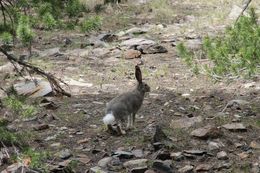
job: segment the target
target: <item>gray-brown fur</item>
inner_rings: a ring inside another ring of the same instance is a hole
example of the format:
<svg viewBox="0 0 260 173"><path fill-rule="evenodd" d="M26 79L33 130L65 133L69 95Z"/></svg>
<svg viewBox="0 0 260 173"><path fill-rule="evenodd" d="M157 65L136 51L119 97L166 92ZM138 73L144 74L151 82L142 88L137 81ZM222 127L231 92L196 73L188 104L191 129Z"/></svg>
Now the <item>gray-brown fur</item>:
<svg viewBox="0 0 260 173"><path fill-rule="evenodd" d="M138 83L137 87L133 90L122 94L111 100L107 105L106 110L106 114L111 113L112 113L115 118L116 122L115 123L120 130L121 132L121 123L125 122L125 120L128 120L127 128L132 127L134 123L135 117L135 115L142 105L145 93L150 91L150 88L146 83L142 82L142 75L139 66L135 66L135 75L138 82Z"/></svg>

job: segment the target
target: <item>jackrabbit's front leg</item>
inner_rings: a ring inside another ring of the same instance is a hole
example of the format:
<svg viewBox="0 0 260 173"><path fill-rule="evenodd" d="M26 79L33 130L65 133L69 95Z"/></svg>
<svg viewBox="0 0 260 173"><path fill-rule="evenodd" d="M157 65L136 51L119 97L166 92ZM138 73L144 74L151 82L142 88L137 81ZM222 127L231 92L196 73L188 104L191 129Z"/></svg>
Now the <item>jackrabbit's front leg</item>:
<svg viewBox="0 0 260 173"><path fill-rule="evenodd" d="M128 115L127 118L127 128L128 130L131 126L131 124L132 118L131 120L131 115Z"/></svg>

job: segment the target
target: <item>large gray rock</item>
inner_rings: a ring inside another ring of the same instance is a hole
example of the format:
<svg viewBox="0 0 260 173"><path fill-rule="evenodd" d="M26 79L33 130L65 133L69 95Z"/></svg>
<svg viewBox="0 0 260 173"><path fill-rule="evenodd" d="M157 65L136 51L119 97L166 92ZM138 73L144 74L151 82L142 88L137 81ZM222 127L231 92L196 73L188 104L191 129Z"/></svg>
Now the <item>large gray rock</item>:
<svg viewBox="0 0 260 173"><path fill-rule="evenodd" d="M241 123L229 123L231 124L227 124L223 125L224 128L231 131L246 131L247 130L245 126Z"/></svg>
<svg viewBox="0 0 260 173"><path fill-rule="evenodd" d="M131 47L143 45L153 45L157 43L155 41L142 38L131 38L133 39L126 40L121 43L121 46Z"/></svg>
<svg viewBox="0 0 260 173"><path fill-rule="evenodd" d="M221 132L219 128L208 125L209 126L204 126L206 127L196 129L191 132L191 135L195 137L203 139L212 138L216 138L220 136L221 134Z"/></svg>

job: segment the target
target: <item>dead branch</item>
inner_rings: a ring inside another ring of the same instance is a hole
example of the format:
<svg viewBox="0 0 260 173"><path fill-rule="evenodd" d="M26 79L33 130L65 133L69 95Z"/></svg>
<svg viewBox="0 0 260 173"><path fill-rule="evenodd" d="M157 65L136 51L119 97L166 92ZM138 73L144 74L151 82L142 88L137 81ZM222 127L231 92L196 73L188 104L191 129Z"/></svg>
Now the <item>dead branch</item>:
<svg viewBox="0 0 260 173"><path fill-rule="evenodd" d="M245 11L248 7L252 1L253 0L248 0L243 4L243 8L241 12L237 18L235 22L236 24L240 18L244 13Z"/></svg>
<svg viewBox="0 0 260 173"><path fill-rule="evenodd" d="M35 66L28 62L25 62L20 60L14 56L7 53L7 51L0 46L0 52L2 52L12 64L14 64L16 63L24 67L29 71L29 70L32 71L48 80L53 90L54 91L58 94L64 95L70 97L71 97L71 94L67 92L60 86L59 81L67 86L68 86L65 82L49 73L43 72L45 71L40 68ZM21 75L21 73L17 72Z"/></svg>

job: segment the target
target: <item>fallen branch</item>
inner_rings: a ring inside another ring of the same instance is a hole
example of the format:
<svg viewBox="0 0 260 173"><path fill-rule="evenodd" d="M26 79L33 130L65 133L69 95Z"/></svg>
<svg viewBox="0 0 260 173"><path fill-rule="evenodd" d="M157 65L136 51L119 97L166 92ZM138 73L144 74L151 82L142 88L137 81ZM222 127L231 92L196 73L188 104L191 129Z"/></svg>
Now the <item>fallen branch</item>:
<svg viewBox="0 0 260 173"><path fill-rule="evenodd" d="M67 84L60 79L56 78L56 77L49 73L43 72L45 71L40 68L35 66L27 62L22 61L16 58L15 56L11 55L4 49L0 46L0 52L2 52L12 64L16 67L15 64L16 63L24 67L28 71L32 71L48 80L51 86L53 91L55 91L55 93L64 95L70 97L71 97L71 94L67 92L60 86L59 81L67 86L68 86ZM21 74L18 69L18 72L21 76Z"/></svg>
<svg viewBox="0 0 260 173"><path fill-rule="evenodd" d="M235 22L236 24L240 18L248 7L249 5L252 1L253 0L248 0L243 4L243 8L241 12L237 18Z"/></svg>

